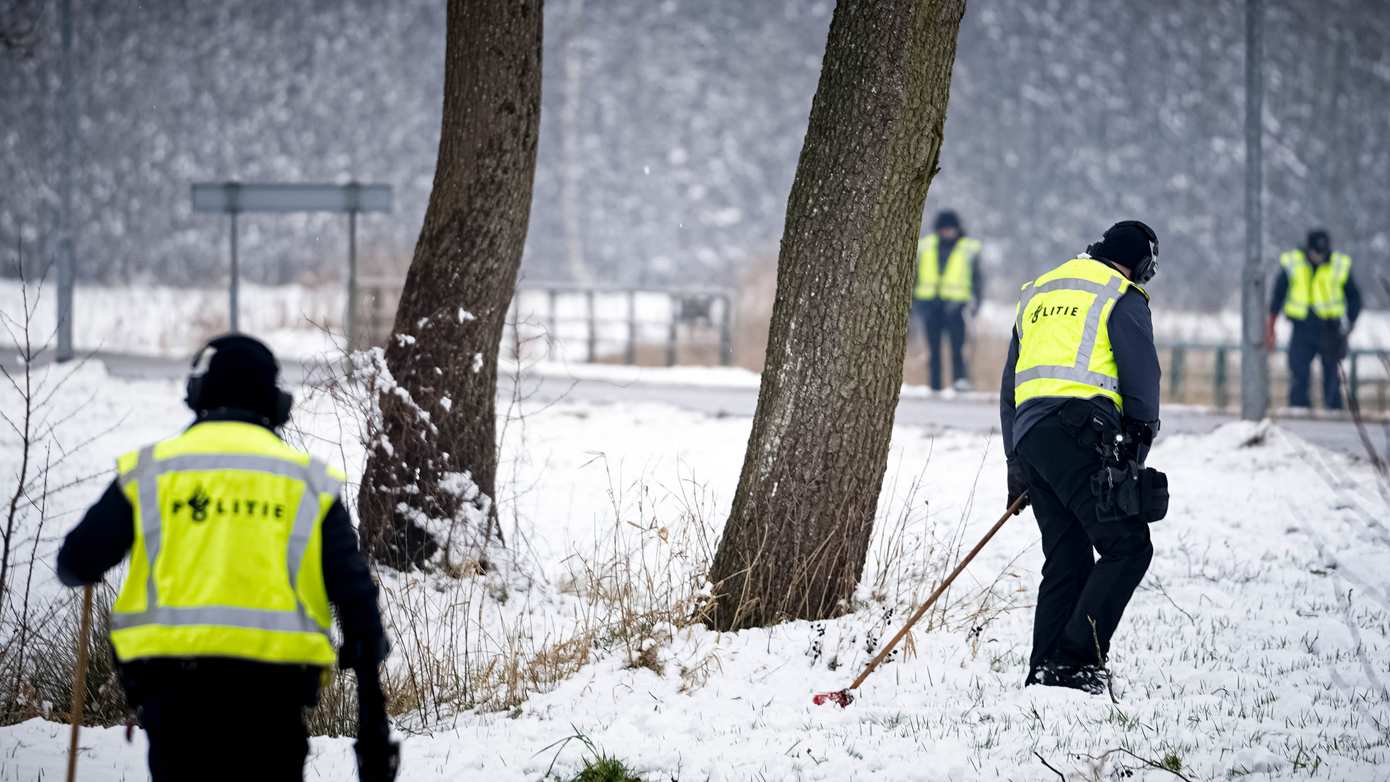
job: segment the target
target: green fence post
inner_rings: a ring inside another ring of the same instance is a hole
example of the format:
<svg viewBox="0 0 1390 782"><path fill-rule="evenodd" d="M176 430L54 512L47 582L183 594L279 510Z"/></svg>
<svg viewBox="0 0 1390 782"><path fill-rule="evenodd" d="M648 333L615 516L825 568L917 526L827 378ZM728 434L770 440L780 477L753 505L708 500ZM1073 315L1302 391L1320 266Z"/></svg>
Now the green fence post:
<svg viewBox="0 0 1390 782"><path fill-rule="evenodd" d="M1347 394L1349 399L1349 405L1358 403L1358 394L1359 376L1358 365L1359 351L1349 351L1349 361L1350 365L1349 370Z"/></svg>
<svg viewBox="0 0 1390 782"><path fill-rule="evenodd" d="M1171 349L1170 372L1170 395L1175 401L1181 399L1181 392L1183 377L1183 370L1185 351L1181 345L1174 345Z"/></svg>
<svg viewBox="0 0 1390 782"><path fill-rule="evenodd" d="M1215 359L1214 382L1214 402L1217 409L1224 409L1227 405L1228 400L1227 393L1227 350L1224 346L1216 348Z"/></svg>

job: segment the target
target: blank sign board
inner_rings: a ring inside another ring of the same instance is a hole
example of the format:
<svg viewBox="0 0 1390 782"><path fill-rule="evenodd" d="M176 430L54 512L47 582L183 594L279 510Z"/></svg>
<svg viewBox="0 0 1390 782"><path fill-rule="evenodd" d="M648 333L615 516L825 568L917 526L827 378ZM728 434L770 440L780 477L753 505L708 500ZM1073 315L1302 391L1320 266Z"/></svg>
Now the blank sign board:
<svg viewBox="0 0 1390 782"><path fill-rule="evenodd" d="M339 212L386 212L392 209L392 193L390 185L328 184L264 184L227 182L223 183L197 183L192 185L192 203L195 212L235 213L240 212L276 212L280 213L314 211Z"/></svg>

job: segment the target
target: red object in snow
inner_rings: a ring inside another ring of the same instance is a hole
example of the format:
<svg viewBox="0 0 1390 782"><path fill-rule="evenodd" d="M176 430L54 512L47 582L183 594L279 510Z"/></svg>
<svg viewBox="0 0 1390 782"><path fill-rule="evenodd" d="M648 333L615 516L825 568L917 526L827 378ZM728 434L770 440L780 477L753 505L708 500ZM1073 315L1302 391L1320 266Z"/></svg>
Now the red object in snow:
<svg viewBox="0 0 1390 782"><path fill-rule="evenodd" d="M847 688L839 691L814 694L813 701L813 705L823 705L827 703L834 703L844 708L854 701L854 697Z"/></svg>

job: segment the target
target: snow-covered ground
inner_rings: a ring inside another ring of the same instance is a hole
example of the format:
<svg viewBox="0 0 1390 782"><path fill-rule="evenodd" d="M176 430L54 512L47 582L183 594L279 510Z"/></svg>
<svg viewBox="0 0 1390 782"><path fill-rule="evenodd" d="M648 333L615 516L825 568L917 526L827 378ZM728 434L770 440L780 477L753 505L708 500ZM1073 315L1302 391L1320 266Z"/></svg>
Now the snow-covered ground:
<svg viewBox="0 0 1390 782"><path fill-rule="evenodd" d="M949 607L912 635L912 647L868 680L849 709L810 705L813 691L843 688L958 552L983 534L1003 506L1003 467L995 435L896 428L881 512L857 611L837 620L723 634L665 623L699 577L733 493L751 422L739 417L708 417L664 406L560 403L507 420L500 483L505 531L517 557L509 577L448 582L420 576L384 578L399 654L460 666L456 654L525 658L537 682L513 681L528 696L494 699L509 708L404 713L403 780L530 780L574 775L589 750L566 738L580 733L648 780L1054 779L1043 760L1075 779L1175 778L1140 759L1173 765L1189 778L1390 779L1390 557L1389 500L1369 465L1313 448L1278 428L1231 424L1209 435L1166 437L1150 460L1170 473L1174 495L1169 518L1153 528L1157 556L1114 641L1117 700L1021 685L1040 555L1031 514L1011 521L948 595ZM52 401L65 443L100 434L59 467L57 479L106 470L116 453L175 431L187 420L176 381L124 381L91 364L78 370ZM64 726L37 719L0 730L0 781L59 778L68 738ZM361 449L352 445L355 420L308 390L298 438L360 475ZM144 745L112 728L83 731L81 779L143 779ZM35 564L37 599L65 598L50 569L59 534L100 491L103 477L58 497ZM353 778L350 740L316 737L307 778ZM467 640L430 626L424 650L405 638L412 606L470 624ZM12 481L19 454L9 431L0 436L0 475ZM13 410L13 391L4 390L0 406Z"/></svg>

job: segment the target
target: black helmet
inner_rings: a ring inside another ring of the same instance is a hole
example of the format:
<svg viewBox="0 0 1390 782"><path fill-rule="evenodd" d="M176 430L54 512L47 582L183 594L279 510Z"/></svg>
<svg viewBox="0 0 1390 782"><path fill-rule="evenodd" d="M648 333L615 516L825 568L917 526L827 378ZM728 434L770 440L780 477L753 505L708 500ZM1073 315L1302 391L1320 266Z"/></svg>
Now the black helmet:
<svg viewBox="0 0 1390 782"><path fill-rule="evenodd" d="M959 233L964 233L959 216L955 211L949 209L945 209L938 212L934 222L933 230L938 231L944 228L955 228Z"/></svg>
<svg viewBox="0 0 1390 782"><path fill-rule="evenodd" d="M1330 234L1326 229L1313 229L1308 232L1305 245L1307 251L1320 253L1323 257L1328 257L1331 251Z"/></svg>
<svg viewBox="0 0 1390 782"><path fill-rule="evenodd" d="M187 381L185 403L201 418L209 412L220 409L236 409L252 413L274 428L282 427L289 419L293 397L278 387L279 365L274 355L265 344L249 336L233 333L214 338L195 354Z"/></svg>
<svg viewBox="0 0 1390 782"><path fill-rule="evenodd" d="M1156 275L1158 267L1158 240L1154 231L1141 221L1127 220L1116 223L1107 230L1100 241L1089 246L1086 251L1090 256L1122 265L1130 269L1135 283L1145 284Z"/></svg>

